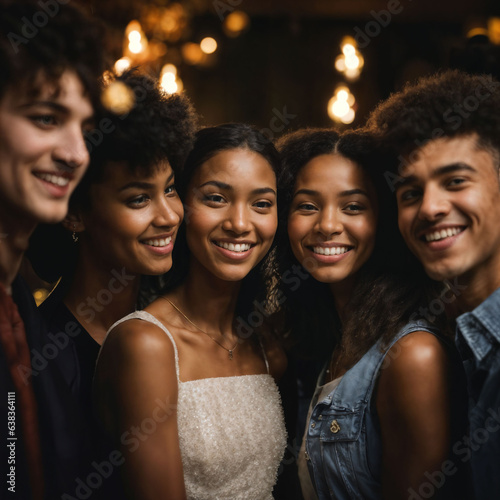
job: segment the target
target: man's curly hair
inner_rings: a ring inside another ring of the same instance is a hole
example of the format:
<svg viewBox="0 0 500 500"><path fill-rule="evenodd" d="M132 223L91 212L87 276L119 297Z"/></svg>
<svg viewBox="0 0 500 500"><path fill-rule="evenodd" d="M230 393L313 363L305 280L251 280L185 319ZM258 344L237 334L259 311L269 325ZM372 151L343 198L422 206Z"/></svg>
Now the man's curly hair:
<svg viewBox="0 0 500 500"><path fill-rule="evenodd" d="M400 155L408 155L428 142L441 137L450 138L478 134L478 147L486 149L497 158L500 156L500 84L489 75L471 75L459 70L447 70L421 79L416 83L407 85L403 90L392 95L372 112L367 123L368 127L380 136L387 147L393 152Z"/></svg>
<svg viewBox="0 0 500 500"><path fill-rule="evenodd" d="M38 2L27 0L0 0L0 91L0 98L8 89L24 91L36 95L39 91L41 82L57 83L62 74L67 70L75 71L95 104L99 94L99 80L106 67L103 45L104 30L101 24L91 19L78 8L65 2Z"/></svg>

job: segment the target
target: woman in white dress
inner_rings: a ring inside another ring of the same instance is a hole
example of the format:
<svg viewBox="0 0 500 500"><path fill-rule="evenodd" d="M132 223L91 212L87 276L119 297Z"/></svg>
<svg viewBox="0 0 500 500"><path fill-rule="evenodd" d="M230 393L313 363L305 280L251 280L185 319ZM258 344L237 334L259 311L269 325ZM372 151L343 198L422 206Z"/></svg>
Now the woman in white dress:
<svg viewBox="0 0 500 500"><path fill-rule="evenodd" d="M286 358L276 338L262 333L266 318L265 273L277 226L277 178L281 163L274 147L261 133L246 125L230 124L202 130L188 159L178 187L185 205L185 224L178 237L174 257L174 270L164 294L144 310L129 315L112 327L102 348L96 371L96 401L104 427L120 445L125 482L132 498L143 500L226 499L270 500L286 441L280 398L275 382L286 369Z"/></svg>

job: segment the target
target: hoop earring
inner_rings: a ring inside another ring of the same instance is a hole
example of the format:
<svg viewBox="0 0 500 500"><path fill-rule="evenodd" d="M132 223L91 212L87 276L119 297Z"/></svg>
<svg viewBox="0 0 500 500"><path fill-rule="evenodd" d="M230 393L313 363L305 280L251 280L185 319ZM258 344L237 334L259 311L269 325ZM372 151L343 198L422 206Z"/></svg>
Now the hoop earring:
<svg viewBox="0 0 500 500"><path fill-rule="evenodd" d="M73 226L72 239L74 243L78 242L79 237L78 236L76 232L76 224L73 224Z"/></svg>

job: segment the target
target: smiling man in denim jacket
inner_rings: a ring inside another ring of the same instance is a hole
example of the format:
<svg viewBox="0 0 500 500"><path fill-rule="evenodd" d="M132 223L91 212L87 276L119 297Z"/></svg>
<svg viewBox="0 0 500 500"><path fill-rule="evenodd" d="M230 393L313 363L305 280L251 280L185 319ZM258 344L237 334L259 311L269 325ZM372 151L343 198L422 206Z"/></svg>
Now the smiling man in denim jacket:
<svg viewBox="0 0 500 500"><path fill-rule="evenodd" d="M497 498L500 494L500 192L500 83L485 75L474 76L452 70L426 78L394 95L376 109L369 120L369 126L376 130L397 159L390 171L385 172L385 177L394 189L397 199L399 228L408 246L421 262L430 277L453 285L455 298L449 305L450 317L456 318L457 342L468 378L470 435L454 445L456 461L471 462L476 498L483 500Z"/></svg>

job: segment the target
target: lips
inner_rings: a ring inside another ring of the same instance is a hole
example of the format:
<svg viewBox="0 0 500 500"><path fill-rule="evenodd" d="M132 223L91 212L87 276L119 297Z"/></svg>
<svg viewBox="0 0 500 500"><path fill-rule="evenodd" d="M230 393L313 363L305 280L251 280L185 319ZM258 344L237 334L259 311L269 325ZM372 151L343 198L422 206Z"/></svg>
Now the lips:
<svg viewBox="0 0 500 500"><path fill-rule="evenodd" d="M213 242L217 247L237 253L240 253L248 251L254 244L246 242L241 242L237 243L221 241L213 241Z"/></svg>
<svg viewBox="0 0 500 500"><path fill-rule="evenodd" d="M426 232L419 238L428 243L433 242L441 241L448 238L458 235L466 229L466 226L452 226L454 227L441 228Z"/></svg>
<svg viewBox="0 0 500 500"><path fill-rule="evenodd" d="M172 236L168 236L170 237L151 239L142 241L143 244L155 247L164 247L170 244L172 240Z"/></svg>
<svg viewBox="0 0 500 500"><path fill-rule="evenodd" d="M59 187L64 187L68 185L71 179L67 176L57 174L53 174L41 172L34 172L34 175L44 181Z"/></svg>
<svg viewBox="0 0 500 500"><path fill-rule="evenodd" d="M315 246L311 248L314 253L316 254L329 256L332 255L338 255L343 254L349 251L351 247L343 246L326 247L322 246Z"/></svg>

